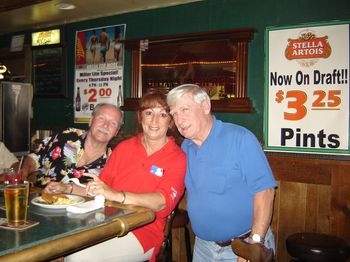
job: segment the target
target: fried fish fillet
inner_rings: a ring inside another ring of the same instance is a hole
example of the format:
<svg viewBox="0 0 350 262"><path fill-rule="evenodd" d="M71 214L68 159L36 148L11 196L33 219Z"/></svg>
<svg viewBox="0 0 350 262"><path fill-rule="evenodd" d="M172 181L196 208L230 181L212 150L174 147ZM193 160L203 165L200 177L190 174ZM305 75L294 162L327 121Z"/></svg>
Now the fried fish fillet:
<svg viewBox="0 0 350 262"><path fill-rule="evenodd" d="M54 204L58 202L64 202L64 200L69 200L69 199L66 195L62 194L53 194L45 193L43 192L41 196L41 198L49 204Z"/></svg>

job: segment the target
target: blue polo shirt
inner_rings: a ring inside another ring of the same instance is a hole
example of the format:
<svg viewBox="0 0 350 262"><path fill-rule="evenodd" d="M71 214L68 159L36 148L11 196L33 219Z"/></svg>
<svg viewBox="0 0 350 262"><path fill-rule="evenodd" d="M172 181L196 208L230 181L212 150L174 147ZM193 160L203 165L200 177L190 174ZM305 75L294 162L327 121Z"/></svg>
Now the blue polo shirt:
<svg viewBox="0 0 350 262"><path fill-rule="evenodd" d="M187 168L185 182L187 190L187 206L192 228L195 234L202 239L210 241L223 241L231 239L251 229L253 221L253 202L254 194L263 190L276 187L276 183L262 148L255 135L245 128L237 125L220 121L213 116L213 126L207 138L199 148L191 140L185 139L181 145L187 156Z"/></svg>

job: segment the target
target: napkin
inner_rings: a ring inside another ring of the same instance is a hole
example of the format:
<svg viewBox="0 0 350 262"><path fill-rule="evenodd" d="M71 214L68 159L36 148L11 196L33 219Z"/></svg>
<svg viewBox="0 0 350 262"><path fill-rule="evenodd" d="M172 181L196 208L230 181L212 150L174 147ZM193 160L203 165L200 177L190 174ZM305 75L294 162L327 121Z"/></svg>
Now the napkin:
<svg viewBox="0 0 350 262"><path fill-rule="evenodd" d="M94 200L91 200L86 202L80 203L76 205L68 206L66 209L68 212L77 213L81 214L93 211L101 208L104 207L105 198L101 195L97 195Z"/></svg>

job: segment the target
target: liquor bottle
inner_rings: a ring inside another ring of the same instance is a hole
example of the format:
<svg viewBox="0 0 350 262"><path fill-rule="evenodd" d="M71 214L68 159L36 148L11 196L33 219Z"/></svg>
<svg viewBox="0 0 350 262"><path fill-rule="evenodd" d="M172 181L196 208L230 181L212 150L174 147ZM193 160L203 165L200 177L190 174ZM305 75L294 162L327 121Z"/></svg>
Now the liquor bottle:
<svg viewBox="0 0 350 262"><path fill-rule="evenodd" d="M121 85L119 85L118 92L117 101L117 105L118 107L122 106L123 102L122 92L121 87Z"/></svg>
<svg viewBox="0 0 350 262"><path fill-rule="evenodd" d="M75 100L75 107L76 111L80 111L81 109L81 100L80 93L80 89L81 88L77 87L77 94Z"/></svg>

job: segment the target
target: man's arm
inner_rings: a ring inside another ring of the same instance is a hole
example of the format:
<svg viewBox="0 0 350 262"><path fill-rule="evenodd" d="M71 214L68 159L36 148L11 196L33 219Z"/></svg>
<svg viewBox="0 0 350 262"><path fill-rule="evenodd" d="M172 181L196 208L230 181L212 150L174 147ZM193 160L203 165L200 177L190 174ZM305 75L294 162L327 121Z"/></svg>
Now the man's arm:
<svg viewBox="0 0 350 262"><path fill-rule="evenodd" d="M36 164L33 158L29 156L25 156L23 160L20 172L22 173L23 178L27 179L29 174L36 170ZM13 167L15 172L17 172L18 171L20 162L16 162L10 167Z"/></svg>
<svg viewBox="0 0 350 262"><path fill-rule="evenodd" d="M265 236L270 225L273 211L273 204L274 200L275 190L274 188L270 188L263 191L256 193L254 197L254 213L252 230L252 234L258 234L262 237L266 237Z"/></svg>

